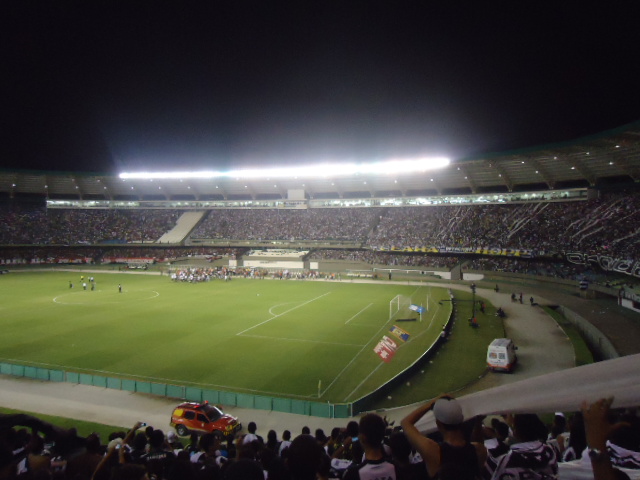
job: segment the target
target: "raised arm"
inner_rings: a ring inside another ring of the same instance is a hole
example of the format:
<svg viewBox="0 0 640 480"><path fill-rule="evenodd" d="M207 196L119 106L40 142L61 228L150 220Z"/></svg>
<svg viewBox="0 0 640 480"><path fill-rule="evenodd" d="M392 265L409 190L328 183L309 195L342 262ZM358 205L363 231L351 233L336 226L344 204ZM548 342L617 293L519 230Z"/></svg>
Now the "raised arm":
<svg viewBox="0 0 640 480"><path fill-rule="evenodd" d="M589 455L594 475L594 480L615 480L617 477L608 453L606 443L607 439L613 428L608 419L610 407L613 401L613 397L606 399L601 399L590 405L585 400L582 404L581 409L583 414Z"/></svg>
<svg viewBox="0 0 640 480"><path fill-rule="evenodd" d="M417 429L415 425L426 413L432 409L435 403L442 395L421 406L409 414L402 420L401 425L406 436L410 444L418 451L426 465L430 477L434 477L440 465L440 447L436 442L426 437Z"/></svg>
<svg viewBox="0 0 640 480"><path fill-rule="evenodd" d="M107 452L101 460L92 475L91 480L94 480L96 475L107 463L114 453L116 449L116 445L113 445ZM128 433L122 443L123 445L128 444L134 435L137 431L144 424L141 422L137 422L134 426ZM120 458L120 463L123 463L123 458Z"/></svg>

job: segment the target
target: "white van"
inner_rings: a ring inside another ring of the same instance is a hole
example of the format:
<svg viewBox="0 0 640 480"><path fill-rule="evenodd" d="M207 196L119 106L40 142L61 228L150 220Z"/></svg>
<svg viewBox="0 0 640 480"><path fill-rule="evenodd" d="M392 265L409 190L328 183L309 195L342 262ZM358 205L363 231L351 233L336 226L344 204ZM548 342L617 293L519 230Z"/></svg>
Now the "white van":
<svg viewBox="0 0 640 480"><path fill-rule="evenodd" d="M516 347L511 339L505 338L499 338L492 341L488 348L487 357L487 365L490 370L495 371L503 371L510 373L517 362Z"/></svg>

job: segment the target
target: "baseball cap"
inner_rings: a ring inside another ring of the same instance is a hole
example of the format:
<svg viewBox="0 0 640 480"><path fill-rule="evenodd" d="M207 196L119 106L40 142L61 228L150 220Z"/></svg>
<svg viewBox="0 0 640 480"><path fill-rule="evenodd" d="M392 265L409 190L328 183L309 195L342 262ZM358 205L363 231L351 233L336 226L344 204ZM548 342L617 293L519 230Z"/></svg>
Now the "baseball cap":
<svg viewBox="0 0 640 480"><path fill-rule="evenodd" d="M437 421L447 425L458 425L464 422L464 416L460 404L454 399L440 398L435 403L433 409L434 415Z"/></svg>

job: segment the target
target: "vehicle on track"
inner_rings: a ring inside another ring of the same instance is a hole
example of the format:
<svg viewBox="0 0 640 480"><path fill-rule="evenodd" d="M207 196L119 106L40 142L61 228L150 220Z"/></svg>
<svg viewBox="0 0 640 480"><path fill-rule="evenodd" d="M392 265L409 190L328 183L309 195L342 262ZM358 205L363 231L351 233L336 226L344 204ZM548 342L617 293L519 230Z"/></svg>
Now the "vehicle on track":
<svg viewBox="0 0 640 480"><path fill-rule="evenodd" d="M236 417L224 413L219 407L211 405L206 401L202 403L190 402L185 402L175 407L172 413L170 422L171 426L175 428L178 435L183 436L189 436L192 432L201 433L218 433L226 437L230 436L242 429L242 426Z"/></svg>
<svg viewBox="0 0 640 480"><path fill-rule="evenodd" d="M488 348L487 355L487 365L490 370L494 371L501 371L511 373L515 367L518 359L516 353L517 348L512 340L507 338L500 338L492 341Z"/></svg>

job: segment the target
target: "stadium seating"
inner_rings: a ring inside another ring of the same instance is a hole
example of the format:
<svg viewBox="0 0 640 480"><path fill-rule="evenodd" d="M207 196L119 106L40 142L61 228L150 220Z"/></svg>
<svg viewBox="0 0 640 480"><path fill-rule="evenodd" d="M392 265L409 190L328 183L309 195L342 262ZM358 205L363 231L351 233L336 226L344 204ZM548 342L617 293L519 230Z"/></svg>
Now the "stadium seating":
<svg viewBox="0 0 640 480"><path fill-rule="evenodd" d="M400 248L421 246L524 249L538 251L574 250L630 258L637 256L637 217L640 213L640 195L607 194L596 201L498 205L402 207L394 208L359 208L292 210L211 210L191 234L192 238L204 239L267 240L340 240L365 243L368 247ZM14 202L0 205L0 219L6 227L0 233L0 245L73 245L120 241L129 243L154 242L173 229L182 212L177 210L100 210L46 209L41 204Z"/></svg>

